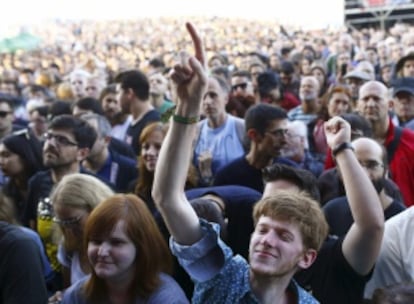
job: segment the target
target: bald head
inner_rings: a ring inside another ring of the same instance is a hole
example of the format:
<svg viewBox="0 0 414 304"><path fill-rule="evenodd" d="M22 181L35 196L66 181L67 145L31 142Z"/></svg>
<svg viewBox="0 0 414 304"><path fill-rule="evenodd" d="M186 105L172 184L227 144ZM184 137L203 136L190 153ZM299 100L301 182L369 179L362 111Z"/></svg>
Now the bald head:
<svg viewBox="0 0 414 304"><path fill-rule="evenodd" d="M353 141L352 144L355 150L355 154L358 160L364 168L366 168L370 176L371 180L377 179L383 177L385 172L387 162L385 149L379 143L374 140L370 138L365 137L361 137Z"/></svg>
<svg viewBox="0 0 414 304"><path fill-rule="evenodd" d="M352 146L354 147L356 155L360 152L366 152L367 154L378 155L379 155L382 159L383 149L379 143L374 140L370 138L364 137L360 137L352 142Z"/></svg>
<svg viewBox="0 0 414 304"><path fill-rule="evenodd" d="M357 104L357 111L368 120L370 121L373 126L375 130L377 125L381 125L386 128L388 125L388 102L389 100L387 87L383 83L376 81L369 81L362 85L359 91L359 98Z"/></svg>

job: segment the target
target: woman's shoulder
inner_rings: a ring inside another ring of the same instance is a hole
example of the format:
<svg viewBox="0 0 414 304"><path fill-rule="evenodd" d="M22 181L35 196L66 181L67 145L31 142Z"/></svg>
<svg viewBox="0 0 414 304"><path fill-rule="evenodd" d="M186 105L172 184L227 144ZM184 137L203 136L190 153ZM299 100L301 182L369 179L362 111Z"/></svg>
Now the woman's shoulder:
<svg viewBox="0 0 414 304"><path fill-rule="evenodd" d="M78 281L65 290L62 301L62 304L87 304L85 297L83 293L83 287L85 283L89 278L89 276L86 276L86 277Z"/></svg>
<svg viewBox="0 0 414 304"><path fill-rule="evenodd" d="M159 287L155 290L148 300L147 304L165 303L182 304L186 303L190 303L185 294L181 288L175 280L170 276L164 273L161 273L160 276L161 283Z"/></svg>

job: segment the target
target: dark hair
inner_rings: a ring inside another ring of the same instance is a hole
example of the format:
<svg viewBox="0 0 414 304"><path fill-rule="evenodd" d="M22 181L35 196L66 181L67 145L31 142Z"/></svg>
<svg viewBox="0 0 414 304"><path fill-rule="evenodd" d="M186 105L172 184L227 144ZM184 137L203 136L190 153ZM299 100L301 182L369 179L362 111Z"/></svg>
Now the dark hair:
<svg viewBox="0 0 414 304"><path fill-rule="evenodd" d="M232 78L235 77L245 77L249 79L250 80L252 79L251 74L249 71L245 70L236 70L238 71L234 71L231 76Z"/></svg>
<svg viewBox="0 0 414 304"><path fill-rule="evenodd" d="M40 142L35 136L30 129L22 129L11 134L4 138L2 142L7 149L16 154L21 158L24 164L24 169L27 179L27 180L38 171L43 170L42 147Z"/></svg>
<svg viewBox="0 0 414 304"><path fill-rule="evenodd" d="M126 90L128 89L132 89L134 93L139 99L143 100L147 100L149 97L149 91L150 85L147 76L142 72L138 70L128 70L130 71L125 71L118 74L115 78L115 82L120 84L122 89Z"/></svg>
<svg viewBox="0 0 414 304"><path fill-rule="evenodd" d="M95 130L89 123L82 119L75 117L71 115L63 114L65 115L60 115L54 118L51 122L48 129L51 130L67 130L73 133L74 136L79 148L87 148L91 149L97 138L97 134Z"/></svg>
<svg viewBox="0 0 414 304"><path fill-rule="evenodd" d="M104 112L101 103L97 99L90 97L84 97L86 98L82 98L77 101L72 105L72 110L75 106L78 107L80 109L88 111L91 111L96 114L103 115L104 115Z"/></svg>
<svg viewBox="0 0 414 304"><path fill-rule="evenodd" d="M38 112L40 116L47 118L49 110L49 106L40 106L33 108L30 112L30 114L34 112Z"/></svg>
<svg viewBox="0 0 414 304"><path fill-rule="evenodd" d="M98 205L90 214L87 220L84 232L84 245L87 249L88 242L94 239L104 237L109 235L119 221L124 221L124 232L136 247L136 255L134 265L134 277L132 283L128 288L128 294L131 300L138 296L145 299L159 287L160 283L160 272L171 273L172 259L167 246L152 215L144 202L139 198L132 194L118 194L107 199ZM107 289L105 283L92 269L91 278L85 283L85 291L88 300L94 303L102 303L107 296Z"/></svg>
<svg viewBox="0 0 414 304"><path fill-rule="evenodd" d="M227 83L226 79L221 76L214 74L209 76L210 79L213 79L217 81L220 87L226 94L227 95L229 94L231 89L228 82Z"/></svg>
<svg viewBox="0 0 414 304"><path fill-rule="evenodd" d="M48 112L48 120L51 120L56 117L62 115L66 114L71 115L72 113L71 108L71 104L65 101L56 100L58 101L54 101L50 106Z"/></svg>
<svg viewBox="0 0 414 304"><path fill-rule="evenodd" d="M376 289L374 292L371 303L374 304L399 304L414 303L414 283L410 282L408 283L401 283L393 285L386 287Z"/></svg>
<svg viewBox="0 0 414 304"><path fill-rule="evenodd" d="M101 93L99 97L99 101L102 102L103 99L106 95L111 94L116 94L116 86L115 84L111 84L107 86L101 91Z"/></svg>
<svg viewBox="0 0 414 304"><path fill-rule="evenodd" d="M165 64L162 59L156 57L152 59L151 59L148 64L153 67L156 68L165 68Z"/></svg>
<svg viewBox="0 0 414 304"><path fill-rule="evenodd" d="M225 66L220 66L210 69L211 75L215 75L219 76L223 78L227 81L230 79L230 73L229 69Z"/></svg>
<svg viewBox="0 0 414 304"><path fill-rule="evenodd" d="M361 136L368 137L372 138L373 134L372 127L370 123L366 118L361 115L357 113L345 113L347 114L342 114L341 117L347 121L350 124L351 128L351 140L353 140ZM358 137L355 136L357 130L358 131L362 134L358 134Z"/></svg>
<svg viewBox="0 0 414 304"><path fill-rule="evenodd" d="M319 189L317 185L317 179L310 171L304 170L281 164L274 164L263 169L263 178L266 183L282 179L287 180L293 183L302 191L304 191L310 195L312 199L317 200L315 201L320 202L320 194Z"/></svg>
<svg viewBox="0 0 414 304"><path fill-rule="evenodd" d="M264 134L270 122L274 120L278 120L287 119L287 115L285 110L277 106L266 104L261 103L252 106L248 109L245 115L245 127L247 132L250 129L256 129L260 134Z"/></svg>
<svg viewBox="0 0 414 304"><path fill-rule="evenodd" d="M227 241L227 229L224 216L223 211L216 201L209 198L201 197L190 200L190 203L195 211L198 217L206 220L207 221L216 223L220 225L220 237L223 241Z"/></svg>

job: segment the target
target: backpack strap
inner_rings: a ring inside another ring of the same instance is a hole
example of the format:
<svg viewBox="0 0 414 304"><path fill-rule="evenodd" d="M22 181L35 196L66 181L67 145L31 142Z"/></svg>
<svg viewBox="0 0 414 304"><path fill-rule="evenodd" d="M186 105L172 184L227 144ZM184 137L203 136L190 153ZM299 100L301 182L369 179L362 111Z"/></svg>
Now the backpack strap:
<svg viewBox="0 0 414 304"><path fill-rule="evenodd" d="M392 159L393 159L394 155L399 143L403 130L404 129L398 126L395 126L394 133L394 138L386 148L387 149L388 163L391 163Z"/></svg>

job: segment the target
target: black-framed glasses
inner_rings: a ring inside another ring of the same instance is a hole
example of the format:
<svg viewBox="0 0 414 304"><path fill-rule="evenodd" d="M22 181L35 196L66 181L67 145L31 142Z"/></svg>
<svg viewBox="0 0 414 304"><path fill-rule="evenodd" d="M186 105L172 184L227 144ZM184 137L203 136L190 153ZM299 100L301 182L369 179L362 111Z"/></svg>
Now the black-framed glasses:
<svg viewBox="0 0 414 304"><path fill-rule="evenodd" d="M280 128L282 129L278 129L270 131L265 131L265 132L270 134L276 137L280 137L287 136L288 134L288 129Z"/></svg>
<svg viewBox="0 0 414 304"><path fill-rule="evenodd" d="M376 170L384 166L383 164L375 160L369 160L365 161L359 161L359 162L361 165L363 167L370 170Z"/></svg>
<svg viewBox="0 0 414 304"><path fill-rule="evenodd" d="M60 219L56 217L53 217L52 221L57 224L63 227L72 227L77 225L80 221L84 215L82 214L83 215L79 215L79 216L67 219Z"/></svg>
<svg viewBox="0 0 414 304"><path fill-rule="evenodd" d="M46 132L43 136L45 140L50 140L54 139L57 144L63 146L78 146L78 144L74 142L73 142L64 136L56 134L54 134L50 132Z"/></svg>
<svg viewBox="0 0 414 304"><path fill-rule="evenodd" d="M239 88L243 90L245 90L247 87L248 83L242 83L234 85L233 84L232 89L233 91L237 91Z"/></svg>
<svg viewBox="0 0 414 304"><path fill-rule="evenodd" d="M9 111L0 111L0 118L4 118L13 112Z"/></svg>

